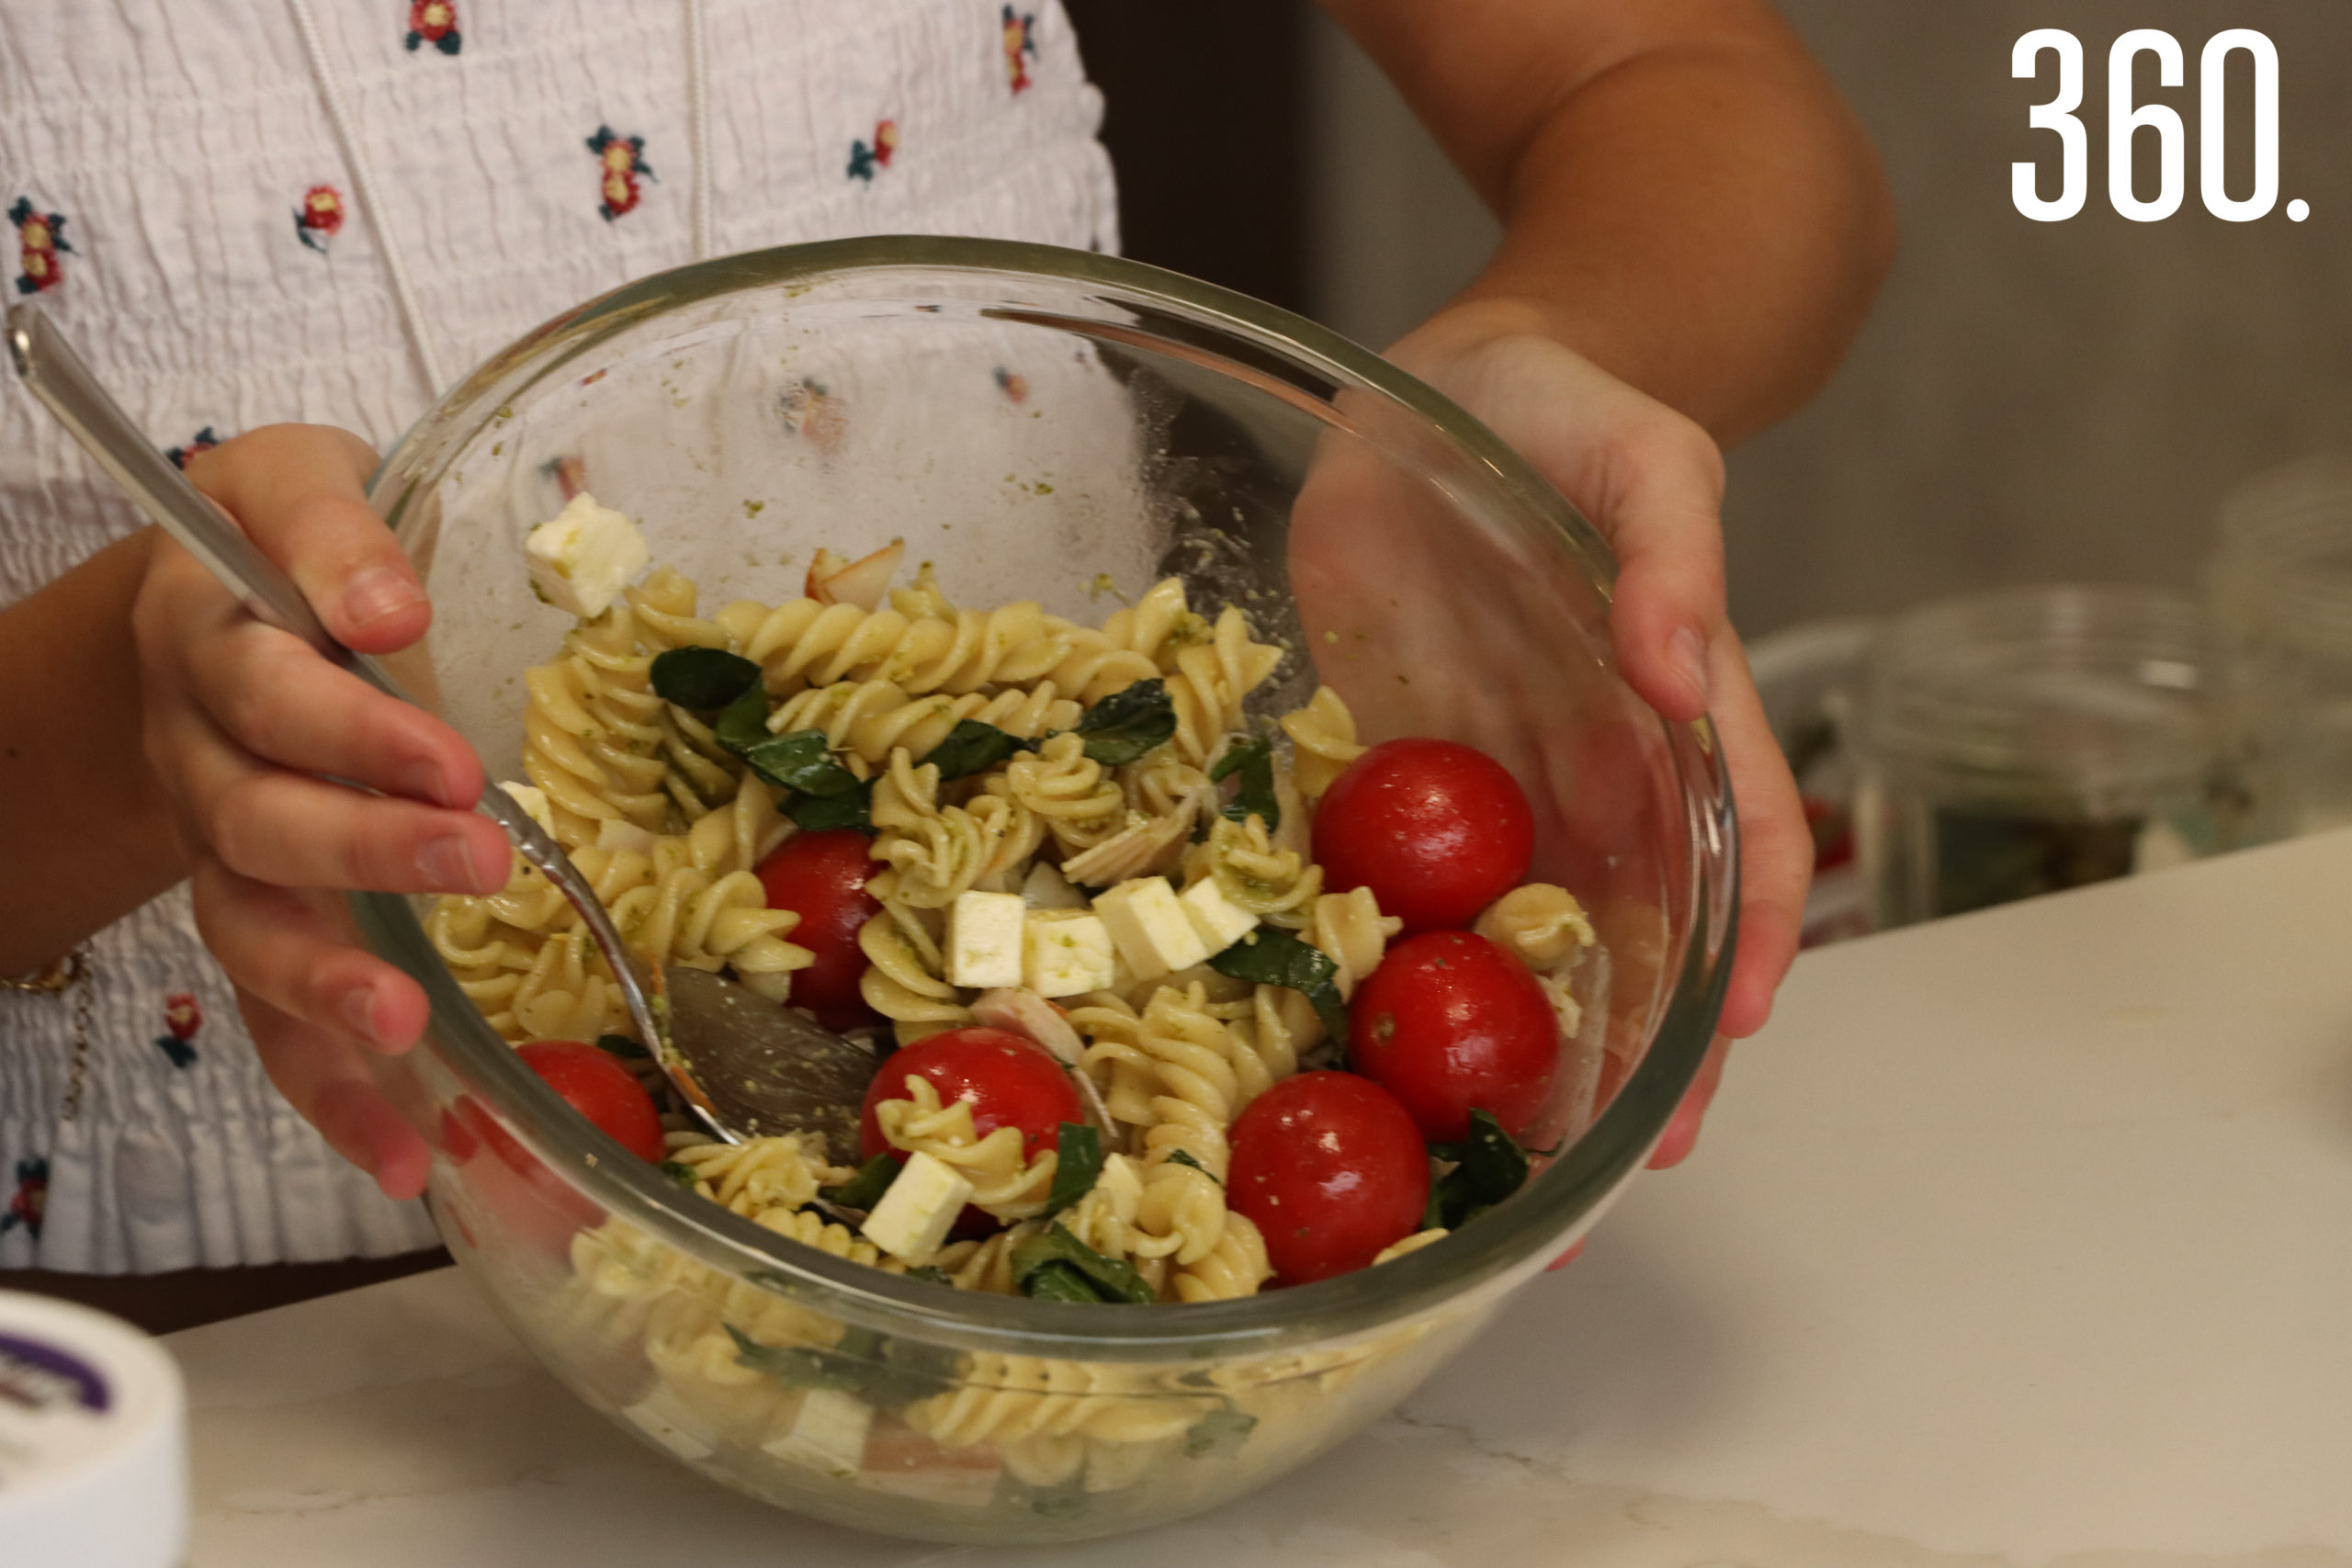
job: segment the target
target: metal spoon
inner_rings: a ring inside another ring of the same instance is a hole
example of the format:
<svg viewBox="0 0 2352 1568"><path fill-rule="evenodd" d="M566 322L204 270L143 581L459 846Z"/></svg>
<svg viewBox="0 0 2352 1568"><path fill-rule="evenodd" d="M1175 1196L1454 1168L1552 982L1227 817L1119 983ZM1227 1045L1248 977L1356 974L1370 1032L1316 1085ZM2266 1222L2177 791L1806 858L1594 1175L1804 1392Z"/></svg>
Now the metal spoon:
<svg viewBox="0 0 2352 1568"><path fill-rule="evenodd" d="M876 1065L874 1055L718 976L681 966L653 973L627 947L607 913L563 850L507 792L492 783L474 804L560 891L580 918L614 976L631 1020L690 1111L713 1135L731 1144L755 1134L799 1132L821 1134L835 1162L855 1163L858 1106ZM37 305L28 300L6 312L10 352L23 382L149 518L186 547L259 618L297 635L326 658L400 701L414 701L377 660L345 648L330 636L293 582L145 438Z"/></svg>

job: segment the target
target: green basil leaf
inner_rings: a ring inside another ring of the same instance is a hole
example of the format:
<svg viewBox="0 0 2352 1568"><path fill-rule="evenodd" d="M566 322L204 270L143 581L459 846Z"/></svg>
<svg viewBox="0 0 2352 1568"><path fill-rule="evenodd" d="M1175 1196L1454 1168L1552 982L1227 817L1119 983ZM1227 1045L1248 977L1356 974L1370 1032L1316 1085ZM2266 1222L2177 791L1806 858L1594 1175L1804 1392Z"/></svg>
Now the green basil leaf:
<svg viewBox="0 0 2352 1568"><path fill-rule="evenodd" d="M877 1203L903 1168L897 1158L888 1153L877 1155L861 1166L849 1180L835 1186L820 1188L820 1194L830 1202L843 1208L869 1211Z"/></svg>
<svg viewBox="0 0 2352 1568"><path fill-rule="evenodd" d="M766 727L768 705L763 687L755 682L727 706L714 726L715 738L722 747L740 756L769 738Z"/></svg>
<svg viewBox="0 0 2352 1568"><path fill-rule="evenodd" d="M1225 1185L1219 1179L1187 1150L1178 1147L1170 1153L1168 1162L1188 1166L1207 1175L1220 1186Z"/></svg>
<svg viewBox="0 0 2352 1568"><path fill-rule="evenodd" d="M1023 1291L1032 1298L1097 1305L1108 1300L1075 1265L1057 1260L1044 1263L1032 1271L1023 1281Z"/></svg>
<svg viewBox="0 0 2352 1568"><path fill-rule="evenodd" d="M1076 1202L1094 1187L1103 1166L1098 1130L1089 1125L1062 1122L1058 1134L1058 1158L1046 1213L1054 1215Z"/></svg>
<svg viewBox="0 0 2352 1568"><path fill-rule="evenodd" d="M690 1167L676 1160L663 1160L655 1165L656 1169L681 1187L692 1190L698 1183L698 1174Z"/></svg>
<svg viewBox="0 0 2352 1568"><path fill-rule="evenodd" d="M902 1277L953 1287L955 1280L944 1270L931 1264L908 1268Z"/></svg>
<svg viewBox="0 0 2352 1568"><path fill-rule="evenodd" d="M1256 1417L1227 1407L1210 1411L1186 1432L1184 1450L1187 1458L1225 1457L1237 1453L1257 1424Z"/></svg>
<svg viewBox="0 0 2352 1568"><path fill-rule="evenodd" d="M945 1347L889 1337L871 1329L851 1327L831 1350L805 1346L779 1348L762 1345L729 1324L723 1325L738 1348L737 1363L770 1375L790 1387L834 1389L858 1393L880 1407L896 1407L945 1391L955 1385L959 1353Z"/></svg>
<svg viewBox="0 0 2352 1568"><path fill-rule="evenodd" d="M1147 1305L1159 1298L1129 1263L1109 1258L1080 1241L1067 1227L1057 1222L1043 1233L1025 1239L1012 1249L1010 1264L1015 1280L1025 1292L1035 1294L1030 1286L1031 1277L1051 1264L1065 1264L1077 1270L1099 1292L1101 1300Z"/></svg>
<svg viewBox="0 0 2352 1568"><path fill-rule="evenodd" d="M1431 1156L1454 1164L1454 1168L1432 1182L1430 1200L1423 1228L1456 1228L1518 1190L1526 1182L1531 1168L1527 1153L1508 1134L1490 1112L1476 1108L1470 1112L1470 1136L1460 1143L1431 1145Z"/></svg>
<svg viewBox="0 0 2352 1568"><path fill-rule="evenodd" d="M1272 742L1264 738L1238 740L1228 746L1208 774L1213 782L1220 782L1238 772L1241 777L1235 797L1222 807L1222 814L1232 820L1246 822L1250 816L1260 817L1269 833L1280 826L1281 813L1274 787Z"/></svg>
<svg viewBox="0 0 2352 1568"><path fill-rule="evenodd" d="M1336 984L1337 965L1330 957L1287 931L1262 925L1209 959L1209 966L1221 975L1252 983L1283 986L1300 992L1311 1002L1328 1032L1344 1052L1348 1038L1347 1013Z"/></svg>
<svg viewBox="0 0 2352 1568"><path fill-rule="evenodd" d="M842 794L820 795L794 793L784 800L778 807L800 828L813 831L849 828L874 832L871 818L871 782Z"/></svg>
<svg viewBox="0 0 2352 1568"><path fill-rule="evenodd" d="M917 764L937 766L942 783L980 773L999 763L1017 751L1035 749L1035 743L976 719L959 719L949 734Z"/></svg>
<svg viewBox="0 0 2352 1568"><path fill-rule="evenodd" d="M692 646L671 649L654 657L649 672L654 692L664 700L684 708L705 711L727 707L761 681L762 670L756 662L719 649Z"/></svg>
<svg viewBox="0 0 2352 1568"><path fill-rule="evenodd" d="M860 788L861 780L833 756L824 730L809 728L763 739L739 752L759 775L779 787L795 793L821 796L839 795Z"/></svg>
<svg viewBox="0 0 2352 1568"><path fill-rule="evenodd" d="M1080 1472L1063 1482L1049 1487L1033 1487L1028 1491L1029 1506L1034 1512L1047 1517L1073 1517L1084 1511L1092 1496L1085 1489L1083 1469Z"/></svg>
<svg viewBox="0 0 2352 1568"><path fill-rule="evenodd" d="M1084 754L1102 766L1116 766L1130 762L1174 737L1177 718L1163 679L1155 678L1137 682L1093 705L1082 716L1076 731L1085 738Z"/></svg>
<svg viewBox="0 0 2352 1568"><path fill-rule="evenodd" d="M641 1059L650 1060L650 1053L639 1043L626 1035L607 1033L599 1035L594 1043L598 1048L612 1055L626 1061Z"/></svg>

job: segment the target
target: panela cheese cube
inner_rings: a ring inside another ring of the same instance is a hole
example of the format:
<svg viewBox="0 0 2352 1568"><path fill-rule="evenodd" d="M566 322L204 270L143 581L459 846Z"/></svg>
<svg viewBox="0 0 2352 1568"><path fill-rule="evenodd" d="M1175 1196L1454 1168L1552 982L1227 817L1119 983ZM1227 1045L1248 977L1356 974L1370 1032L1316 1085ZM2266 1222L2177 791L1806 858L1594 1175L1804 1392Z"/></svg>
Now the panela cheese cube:
<svg viewBox="0 0 2352 1568"><path fill-rule="evenodd" d="M1093 910L1107 928L1118 952L1137 981L1148 981L1205 961L1209 952L1170 885L1160 877L1141 877L1124 882L1097 897Z"/></svg>
<svg viewBox="0 0 2352 1568"><path fill-rule="evenodd" d="M530 582L539 597L554 607L585 619L599 615L650 561L650 551L640 534L624 514L600 505L585 492L574 496L556 517L533 528L525 544Z"/></svg>
<svg viewBox="0 0 2352 1568"><path fill-rule="evenodd" d="M1023 946L1026 906L1020 895L973 891L960 895L949 908L945 977L955 986L982 988L1017 987L1023 984Z"/></svg>
<svg viewBox="0 0 2352 1568"><path fill-rule="evenodd" d="M1260 916L1229 901L1213 877L1205 877L1181 895L1180 902L1211 956L1222 952L1259 925Z"/></svg>
<svg viewBox="0 0 2352 1568"><path fill-rule="evenodd" d="M1102 919L1090 913L1060 912L1031 912L1025 920L1023 937L1023 975L1026 987L1042 998L1057 998L1108 988L1114 981L1114 945Z"/></svg>

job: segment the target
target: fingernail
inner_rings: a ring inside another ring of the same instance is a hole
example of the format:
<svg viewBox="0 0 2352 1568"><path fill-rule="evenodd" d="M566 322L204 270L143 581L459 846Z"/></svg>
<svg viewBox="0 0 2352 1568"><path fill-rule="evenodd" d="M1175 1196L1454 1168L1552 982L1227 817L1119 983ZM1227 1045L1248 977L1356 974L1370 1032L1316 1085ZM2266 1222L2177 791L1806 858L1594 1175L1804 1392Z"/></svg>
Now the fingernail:
<svg viewBox="0 0 2352 1568"><path fill-rule="evenodd" d="M454 807L464 804L450 798L448 779L444 770L436 762L426 760L413 762L402 769L399 776L399 792L411 797L438 805Z"/></svg>
<svg viewBox="0 0 2352 1568"><path fill-rule="evenodd" d="M374 1021L375 998L371 988L363 987L345 992L339 1004L339 1010L349 1028L369 1042L378 1042Z"/></svg>
<svg viewBox="0 0 2352 1568"><path fill-rule="evenodd" d="M418 851L418 869L432 888L445 892L473 893L491 890L481 875L465 838L455 834L429 840Z"/></svg>
<svg viewBox="0 0 2352 1568"><path fill-rule="evenodd" d="M1670 640L1671 659L1678 673L1704 705L1709 699L1703 644L1694 630L1686 627L1676 630Z"/></svg>
<svg viewBox="0 0 2352 1568"><path fill-rule="evenodd" d="M361 572L346 584L342 600L346 616L353 625L362 626L420 603L424 595L408 575L389 567L378 567Z"/></svg>

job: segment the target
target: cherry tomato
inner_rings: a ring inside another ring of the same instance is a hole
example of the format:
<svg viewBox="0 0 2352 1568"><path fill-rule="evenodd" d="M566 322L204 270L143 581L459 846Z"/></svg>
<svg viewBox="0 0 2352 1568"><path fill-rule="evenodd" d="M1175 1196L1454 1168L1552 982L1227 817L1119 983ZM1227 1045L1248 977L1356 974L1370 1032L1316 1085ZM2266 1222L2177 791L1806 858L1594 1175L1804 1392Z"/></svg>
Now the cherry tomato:
<svg viewBox="0 0 2352 1568"><path fill-rule="evenodd" d="M493 1248L515 1246L542 1260L566 1260L574 1234L601 1223L605 1215L598 1206L534 1156L471 1095L462 1095L444 1111L440 1126L442 1147L464 1173L452 1185L435 1190L435 1207L456 1224L468 1246L479 1247L477 1225L467 1221L469 1211L475 1213Z"/></svg>
<svg viewBox="0 0 2352 1568"><path fill-rule="evenodd" d="M611 1055L597 1047L574 1042L548 1041L522 1045L516 1054L579 1113L641 1159L655 1163L665 1157L666 1150L658 1111L649 1095L634 1077Z"/></svg>
<svg viewBox="0 0 2352 1568"><path fill-rule="evenodd" d="M1314 816L1313 852L1331 891L1370 886L1384 913L1402 919L1406 933L1466 927L1489 902L1522 881L1533 854L1533 819L1526 796L1511 775L1491 758L1470 747L1438 739L1409 737L1371 748L1334 780Z"/></svg>
<svg viewBox="0 0 2352 1568"><path fill-rule="evenodd" d="M932 1035L887 1057L865 1093L861 1123L861 1155L866 1159L893 1151L880 1129L876 1110L884 1100L907 1098L906 1077L916 1075L935 1085L944 1104L961 1099L970 1102L975 1133L983 1138L1001 1126L1012 1125L1023 1132L1025 1156L1033 1159L1042 1149L1057 1148L1060 1124L1082 1121L1080 1101L1062 1066L1048 1053L1020 1035L987 1027L969 1027Z"/></svg>
<svg viewBox="0 0 2352 1568"><path fill-rule="evenodd" d="M1468 1136L1470 1110L1485 1109L1516 1137L1543 1106L1557 1069L1560 1049L1556 1020L1547 997L1519 960L1474 931L1433 931L1405 939L1392 946L1351 1000L1351 1066L1394 1093L1431 1142L1453 1142Z"/></svg>
<svg viewBox="0 0 2352 1568"><path fill-rule="evenodd" d="M1249 1217L1261 1232L1278 1280L1286 1285L1312 1282L1368 1266L1381 1250L1419 1229L1430 1194L1429 1161L1421 1135L1407 1110L1385 1089L1352 1073L1324 1070L1286 1078L1258 1096L1233 1123L1227 1198L1233 1210Z"/></svg>
<svg viewBox="0 0 2352 1568"><path fill-rule="evenodd" d="M811 1010L822 1025L838 1032L874 1021L875 1016L863 1001L858 987L867 963L856 942L860 929L881 907L865 890L874 864L869 853L873 840L854 828L796 833L756 867L771 908L794 910L802 917L786 940L815 953L815 964L792 975L790 1003Z"/></svg>

